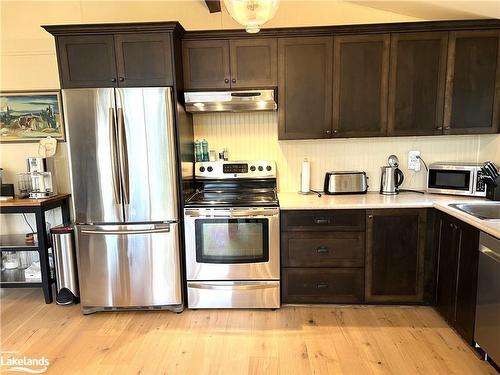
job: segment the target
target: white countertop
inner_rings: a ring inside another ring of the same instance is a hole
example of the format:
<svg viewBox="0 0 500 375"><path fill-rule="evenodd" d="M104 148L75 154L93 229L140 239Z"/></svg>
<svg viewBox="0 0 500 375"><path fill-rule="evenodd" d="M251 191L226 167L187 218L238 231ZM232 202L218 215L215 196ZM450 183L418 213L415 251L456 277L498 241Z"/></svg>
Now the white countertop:
<svg viewBox="0 0 500 375"><path fill-rule="evenodd" d="M479 198L432 194L409 193L405 192L391 196L382 195L377 192L370 192L366 194L338 195L323 195L319 197L315 194L309 195L305 195L293 193L279 193L278 196L281 210L334 209L366 209L389 208L435 208L453 216L481 230L500 239L500 220L482 220L449 206L447 204L465 202L490 202L486 200Z"/></svg>

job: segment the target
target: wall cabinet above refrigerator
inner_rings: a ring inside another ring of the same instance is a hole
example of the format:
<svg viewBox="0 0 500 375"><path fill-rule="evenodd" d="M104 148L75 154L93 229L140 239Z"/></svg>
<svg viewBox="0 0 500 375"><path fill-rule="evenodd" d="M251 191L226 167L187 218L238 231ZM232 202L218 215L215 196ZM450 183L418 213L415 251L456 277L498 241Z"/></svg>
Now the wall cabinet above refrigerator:
<svg viewBox="0 0 500 375"><path fill-rule="evenodd" d="M174 82L173 65L173 40L172 36L177 24L175 24L162 28L158 26L157 28L148 27L144 29L133 24L116 26L112 29L103 24L101 29L96 29L96 25L56 26L45 27L56 37L57 54L59 66L59 71L62 88L128 87L167 86L173 86Z"/></svg>

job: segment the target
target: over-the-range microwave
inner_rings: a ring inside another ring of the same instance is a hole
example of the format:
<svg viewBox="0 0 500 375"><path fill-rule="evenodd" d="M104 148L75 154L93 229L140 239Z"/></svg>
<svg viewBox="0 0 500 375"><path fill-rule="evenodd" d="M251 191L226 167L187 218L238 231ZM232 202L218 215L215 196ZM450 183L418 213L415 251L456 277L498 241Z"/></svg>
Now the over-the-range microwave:
<svg viewBox="0 0 500 375"><path fill-rule="evenodd" d="M484 164L472 163L462 163L440 162L429 165L427 176L427 192L431 193L485 197L486 195L486 187L481 178L482 175L481 168Z"/></svg>

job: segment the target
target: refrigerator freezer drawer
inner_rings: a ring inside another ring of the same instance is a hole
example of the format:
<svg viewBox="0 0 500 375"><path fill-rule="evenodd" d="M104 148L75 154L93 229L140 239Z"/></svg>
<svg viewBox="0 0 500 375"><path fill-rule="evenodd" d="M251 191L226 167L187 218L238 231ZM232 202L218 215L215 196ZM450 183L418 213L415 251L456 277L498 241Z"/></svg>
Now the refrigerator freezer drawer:
<svg viewBox="0 0 500 375"><path fill-rule="evenodd" d="M188 287L188 308L280 308L280 281L189 281L187 285Z"/></svg>
<svg viewBox="0 0 500 375"><path fill-rule="evenodd" d="M169 223L167 224L114 225L91 225L77 226L77 245L80 292L82 308L84 312L104 310L111 308L137 308L160 307L182 304L178 233L178 223Z"/></svg>

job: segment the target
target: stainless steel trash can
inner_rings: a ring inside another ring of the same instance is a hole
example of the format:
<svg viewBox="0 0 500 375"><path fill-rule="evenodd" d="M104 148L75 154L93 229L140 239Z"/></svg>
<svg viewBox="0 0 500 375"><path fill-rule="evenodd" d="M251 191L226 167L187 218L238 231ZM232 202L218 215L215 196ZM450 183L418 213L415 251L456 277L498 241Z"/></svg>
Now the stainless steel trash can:
<svg viewBox="0 0 500 375"><path fill-rule="evenodd" d="M67 305L79 302L79 293L77 267L76 254L74 238L74 228L71 226L59 226L51 229L56 278L56 289L57 287L56 303L60 305Z"/></svg>

